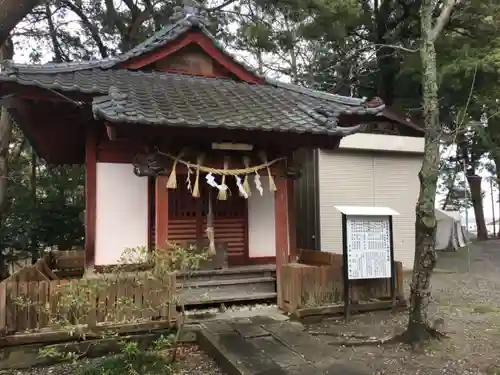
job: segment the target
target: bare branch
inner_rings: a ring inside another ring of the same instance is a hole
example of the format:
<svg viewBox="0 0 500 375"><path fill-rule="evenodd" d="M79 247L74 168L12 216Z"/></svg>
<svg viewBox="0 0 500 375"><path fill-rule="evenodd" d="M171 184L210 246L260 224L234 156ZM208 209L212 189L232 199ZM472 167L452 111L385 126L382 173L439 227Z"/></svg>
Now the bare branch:
<svg viewBox="0 0 500 375"><path fill-rule="evenodd" d="M430 41L435 41L447 23L451 16L453 10L455 6L461 0L447 0L443 7L438 17L430 34Z"/></svg>
<svg viewBox="0 0 500 375"><path fill-rule="evenodd" d="M76 5L71 1L64 1L64 4L72 11L79 16L81 20L83 25L88 29L98 48L102 58L107 58L108 56L107 48L105 47L99 34L99 31L96 25L93 24L85 14L81 8Z"/></svg>
<svg viewBox="0 0 500 375"><path fill-rule="evenodd" d="M419 49L412 49L401 46L396 45L384 44L374 44L374 46L379 47L388 48L405 51L406 52L414 53L419 51Z"/></svg>
<svg viewBox="0 0 500 375"><path fill-rule="evenodd" d="M228 1L224 1L221 5L215 6L211 8L206 8L205 10L209 12L213 12L218 11L227 6L237 1L235 0L226 0Z"/></svg>
<svg viewBox="0 0 500 375"><path fill-rule="evenodd" d="M50 6L47 2L45 5L45 10L48 24L49 32L49 36L51 40L52 43L55 60L57 62L63 62L63 60L61 48L59 41L58 41L56 29L53 22L51 8L50 10Z"/></svg>

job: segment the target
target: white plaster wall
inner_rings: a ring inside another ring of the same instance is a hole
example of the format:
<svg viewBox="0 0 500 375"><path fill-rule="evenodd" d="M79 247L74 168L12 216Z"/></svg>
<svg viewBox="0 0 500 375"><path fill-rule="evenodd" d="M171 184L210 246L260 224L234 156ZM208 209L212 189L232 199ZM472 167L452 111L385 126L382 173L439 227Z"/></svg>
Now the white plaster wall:
<svg viewBox="0 0 500 375"><path fill-rule="evenodd" d="M339 147L341 149L364 150L395 152L403 152L420 154L423 153L424 147L424 137L412 137L391 135L377 134L358 133L346 137L341 140Z"/></svg>
<svg viewBox="0 0 500 375"><path fill-rule="evenodd" d="M108 265L117 264L126 248L134 248L147 245L148 239L148 185L147 178L134 176L132 165L119 163L97 163L96 175L97 179L96 200L96 228L95 251L95 265Z"/></svg>
<svg viewBox="0 0 500 375"><path fill-rule="evenodd" d="M264 194L262 195L257 191L253 182L253 176L251 180L252 195L248 198L248 226L249 258L266 257L272 257L276 256L275 225L275 193L269 191L269 181L268 177L261 177L261 181L264 189Z"/></svg>

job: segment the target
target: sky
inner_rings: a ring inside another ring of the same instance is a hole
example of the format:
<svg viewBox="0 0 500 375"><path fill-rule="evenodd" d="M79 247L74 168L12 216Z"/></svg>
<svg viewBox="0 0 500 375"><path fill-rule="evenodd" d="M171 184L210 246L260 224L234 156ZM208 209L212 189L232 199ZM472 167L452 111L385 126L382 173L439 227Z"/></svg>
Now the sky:
<svg viewBox="0 0 500 375"><path fill-rule="evenodd" d="M491 173L486 170L481 170L477 172L482 178L483 206L486 224L492 222L494 217L497 222L499 220L500 212L500 207L498 201L498 188L495 182L491 183ZM475 217L473 208L472 207L467 210L469 228L475 227ZM449 157L454 151L454 147L450 147L442 152L442 158ZM440 202L444 199L444 195L439 194L436 198L436 207L440 207ZM466 219L465 210L461 210L462 224L466 225ZM463 181L465 175L460 172L456 179Z"/></svg>

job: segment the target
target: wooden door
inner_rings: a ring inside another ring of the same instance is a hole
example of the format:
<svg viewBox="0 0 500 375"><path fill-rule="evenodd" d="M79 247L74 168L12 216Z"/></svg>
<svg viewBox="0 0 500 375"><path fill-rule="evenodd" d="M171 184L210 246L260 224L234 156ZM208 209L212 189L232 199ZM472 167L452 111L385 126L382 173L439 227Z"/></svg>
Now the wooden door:
<svg viewBox="0 0 500 375"><path fill-rule="evenodd" d="M227 247L229 265L246 265L248 258L247 221L247 201L239 196L233 179L228 179L227 183L230 189L227 200L217 200L217 190L210 187L204 183L204 177L200 176L200 198L194 198L184 185L180 185L174 190L170 190L168 195L169 199L168 241L176 243L193 242L202 242L206 237L205 232L207 223L208 205L209 196L211 195L214 220L215 241L224 243ZM182 176L178 180L183 181ZM212 189L210 195L208 189Z"/></svg>

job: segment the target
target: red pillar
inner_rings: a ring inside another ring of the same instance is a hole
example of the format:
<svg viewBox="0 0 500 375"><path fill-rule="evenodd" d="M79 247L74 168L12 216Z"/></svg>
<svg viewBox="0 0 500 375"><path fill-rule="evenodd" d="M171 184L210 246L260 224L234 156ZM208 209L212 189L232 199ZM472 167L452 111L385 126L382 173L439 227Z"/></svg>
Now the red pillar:
<svg viewBox="0 0 500 375"><path fill-rule="evenodd" d="M155 236L155 244L157 248L161 248L165 246L168 240L168 190L166 185L168 178L167 176L158 176L156 180L155 191L156 204L155 209L155 225L156 229Z"/></svg>
<svg viewBox="0 0 500 375"><path fill-rule="evenodd" d="M277 282L278 306L282 305L281 300L282 296L280 283L281 277L281 267L289 261L289 234L288 211L288 193L287 195L288 186L287 179L283 177L276 177L275 181L277 189L275 193L275 228L276 250L276 270Z"/></svg>
<svg viewBox="0 0 500 375"><path fill-rule="evenodd" d="M85 261L87 269L95 267L95 246L96 224L96 198L97 182L96 178L97 156L97 133L95 127L91 127L86 135L85 158L85 191L86 199L85 222Z"/></svg>

